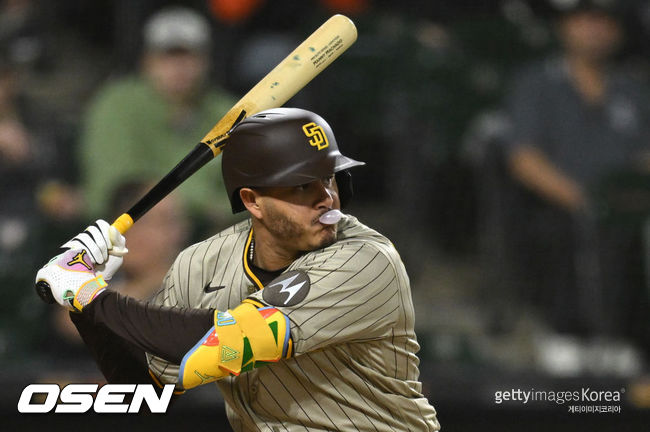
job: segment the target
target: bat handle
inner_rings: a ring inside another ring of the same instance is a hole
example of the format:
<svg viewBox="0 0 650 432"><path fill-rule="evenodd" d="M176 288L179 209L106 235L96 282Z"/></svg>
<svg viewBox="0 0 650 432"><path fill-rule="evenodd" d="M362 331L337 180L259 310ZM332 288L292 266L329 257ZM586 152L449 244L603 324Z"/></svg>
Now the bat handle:
<svg viewBox="0 0 650 432"><path fill-rule="evenodd" d="M118 217L111 225L116 228L121 234L125 234L132 226L134 222L133 218L127 213L124 213Z"/></svg>

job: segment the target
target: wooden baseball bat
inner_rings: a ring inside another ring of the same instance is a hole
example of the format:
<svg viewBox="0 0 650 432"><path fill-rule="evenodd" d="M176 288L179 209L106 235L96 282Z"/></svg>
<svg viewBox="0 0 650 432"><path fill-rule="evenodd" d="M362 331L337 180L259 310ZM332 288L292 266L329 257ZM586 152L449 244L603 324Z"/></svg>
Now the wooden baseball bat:
<svg viewBox="0 0 650 432"><path fill-rule="evenodd" d="M281 106L301 89L354 43L357 37L356 27L350 19L342 15L333 15L261 80L228 111L186 157L173 168L168 174L125 213L116 219L112 225L123 234L143 215L185 180L220 153L230 130L241 120L260 111Z"/></svg>

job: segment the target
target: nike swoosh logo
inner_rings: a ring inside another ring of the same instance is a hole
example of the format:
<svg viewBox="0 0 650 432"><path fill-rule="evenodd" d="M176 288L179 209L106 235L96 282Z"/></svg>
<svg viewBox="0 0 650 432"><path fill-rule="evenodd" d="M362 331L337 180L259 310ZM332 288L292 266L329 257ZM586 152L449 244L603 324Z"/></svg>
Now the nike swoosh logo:
<svg viewBox="0 0 650 432"><path fill-rule="evenodd" d="M204 291L205 293L209 293L226 288L226 286L222 285L213 286L210 284L209 284L204 287Z"/></svg>

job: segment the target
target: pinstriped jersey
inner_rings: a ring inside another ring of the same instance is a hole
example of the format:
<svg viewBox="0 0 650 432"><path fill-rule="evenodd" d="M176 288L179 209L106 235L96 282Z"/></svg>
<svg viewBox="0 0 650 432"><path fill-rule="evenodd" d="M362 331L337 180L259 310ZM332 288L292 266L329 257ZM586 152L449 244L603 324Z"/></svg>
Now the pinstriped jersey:
<svg viewBox="0 0 650 432"><path fill-rule="evenodd" d="M190 247L181 253L168 273L161 289L151 301L169 306L230 309L245 301L277 308L289 318L294 354L292 358L216 382L225 398L228 416L234 431L309 431L313 430L352 431L439 431L435 410L422 394L416 353L419 348L414 331L414 315L408 278L397 251L385 237L358 222L355 217L345 216L338 225L338 241L330 246L304 254L264 288L250 267L247 255L252 234L250 220L240 223L207 240ZM150 370L163 382L175 384L179 367L148 355Z"/></svg>

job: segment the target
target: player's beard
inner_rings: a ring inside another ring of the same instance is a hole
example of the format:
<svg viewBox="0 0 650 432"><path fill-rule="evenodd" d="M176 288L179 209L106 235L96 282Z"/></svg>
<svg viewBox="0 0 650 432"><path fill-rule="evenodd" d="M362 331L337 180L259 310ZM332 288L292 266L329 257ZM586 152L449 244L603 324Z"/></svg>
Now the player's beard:
<svg viewBox="0 0 650 432"><path fill-rule="evenodd" d="M300 247L301 253L326 247L332 244L336 241L337 235L336 225L327 227L324 231L318 230L319 237L315 238L310 232L308 228L306 228L278 209L273 205L267 205L267 216L262 222L268 231L277 239L283 242L295 245L302 239L306 239L308 245ZM319 224L317 220L311 221L312 226Z"/></svg>

